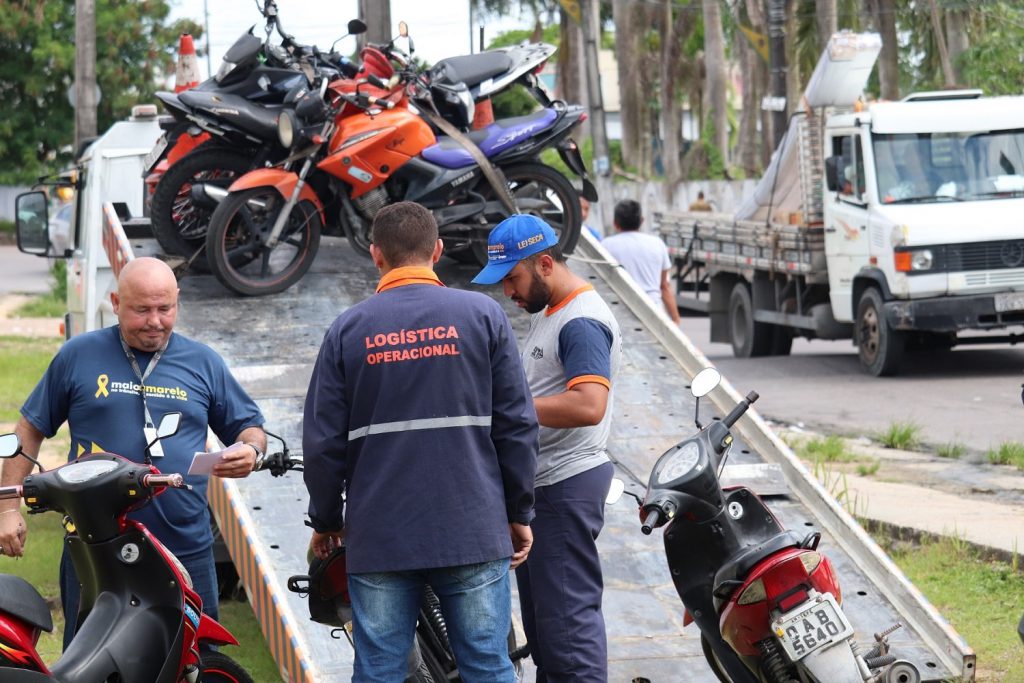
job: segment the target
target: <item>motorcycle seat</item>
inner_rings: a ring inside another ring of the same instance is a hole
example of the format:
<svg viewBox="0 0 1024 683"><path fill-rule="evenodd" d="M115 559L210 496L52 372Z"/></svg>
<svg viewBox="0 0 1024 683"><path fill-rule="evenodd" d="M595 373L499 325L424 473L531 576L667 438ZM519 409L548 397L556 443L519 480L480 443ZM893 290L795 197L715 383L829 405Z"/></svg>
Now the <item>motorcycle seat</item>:
<svg viewBox="0 0 1024 683"><path fill-rule="evenodd" d="M512 67L512 60L506 53L502 52L485 52L477 54L452 57L441 60L434 65L431 70L432 81L450 84L465 83L468 88L472 89L487 79L507 72Z"/></svg>
<svg viewBox="0 0 1024 683"><path fill-rule="evenodd" d="M51 615L45 601L34 587L21 577L2 573L0 577L0 609L24 621L34 627L47 632L52 632L53 626Z"/></svg>
<svg viewBox="0 0 1024 683"><path fill-rule="evenodd" d="M750 572L758 563L772 555L785 549L800 546L803 540L801 536L792 531L783 531L765 540L759 544L747 548L729 560L716 572L714 580L714 597L725 600L741 585Z"/></svg>
<svg viewBox="0 0 1024 683"><path fill-rule="evenodd" d="M514 146L552 126L558 117L554 109L544 108L528 115L499 120L483 129L471 132L467 135L481 150L488 157L492 157ZM436 144L423 150L421 155L428 161L447 168L459 168L474 165L475 161L460 143L447 136L440 136Z"/></svg>

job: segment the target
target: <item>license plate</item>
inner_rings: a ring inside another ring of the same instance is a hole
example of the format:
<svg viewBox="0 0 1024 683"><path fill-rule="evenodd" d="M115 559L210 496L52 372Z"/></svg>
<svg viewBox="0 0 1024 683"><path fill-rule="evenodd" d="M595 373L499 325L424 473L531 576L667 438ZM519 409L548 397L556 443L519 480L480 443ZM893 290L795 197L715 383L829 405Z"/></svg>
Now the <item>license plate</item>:
<svg viewBox="0 0 1024 683"><path fill-rule="evenodd" d="M786 651L791 661L795 662L824 647L853 635L853 629L831 594L824 594L781 616L772 623L772 628Z"/></svg>
<svg viewBox="0 0 1024 683"><path fill-rule="evenodd" d="M996 294L994 300L995 308L996 312L1003 312L1024 310L1024 292L1019 293L1010 293Z"/></svg>
<svg viewBox="0 0 1024 683"><path fill-rule="evenodd" d="M152 171L155 166L161 159L164 152L168 145L167 133L163 133L152 149L146 156L143 161L144 175L148 175Z"/></svg>

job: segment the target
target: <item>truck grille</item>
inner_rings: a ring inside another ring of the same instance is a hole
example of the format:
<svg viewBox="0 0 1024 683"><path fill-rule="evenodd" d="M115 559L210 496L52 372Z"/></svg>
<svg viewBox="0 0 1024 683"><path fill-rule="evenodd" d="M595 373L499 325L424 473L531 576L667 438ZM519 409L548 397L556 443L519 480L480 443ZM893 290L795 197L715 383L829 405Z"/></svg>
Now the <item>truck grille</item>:
<svg viewBox="0 0 1024 683"><path fill-rule="evenodd" d="M897 251L917 250L927 248L931 250L933 255L933 267L927 271L919 271L909 274L920 274L942 272L959 272L1000 270L1024 268L1024 240L1004 240L1000 241L940 245L918 246L897 249Z"/></svg>

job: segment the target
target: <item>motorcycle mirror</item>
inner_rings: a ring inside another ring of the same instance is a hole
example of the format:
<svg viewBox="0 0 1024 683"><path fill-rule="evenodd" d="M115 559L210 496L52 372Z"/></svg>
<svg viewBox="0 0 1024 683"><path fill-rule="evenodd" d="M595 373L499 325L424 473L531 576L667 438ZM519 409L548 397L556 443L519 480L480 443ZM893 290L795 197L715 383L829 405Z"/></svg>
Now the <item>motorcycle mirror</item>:
<svg viewBox="0 0 1024 683"><path fill-rule="evenodd" d="M0 458L10 458L18 455L21 449L20 438L14 433L9 433L0 436Z"/></svg>
<svg viewBox="0 0 1024 683"><path fill-rule="evenodd" d="M705 396L718 386L722 379L719 371L712 367L707 367L698 372L691 381L690 391L695 398L699 398Z"/></svg>
<svg viewBox="0 0 1024 683"><path fill-rule="evenodd" d="M409 34L408 29L408 24L404 21L400 21L398 25L399 36L404 37L408 37Z"/></svg>
<svg viewBox="0 0 1024 683"><path fill-rule="evenodd" d="M621 479L613 478L610 484L609 490L605 499L605 504L610 505L615 504L622 496L625 489L625 484Z"/></svg>
<svg viewBox="0 0 1024 683"><path fill-rule="evenodd" d="M353 19L348 22L347 29L349 35L356 35L364 33L367 31L367 25L362 21L358 19Z"/></svg>
<svg viewBox="0 0 1024 683"><path fill-rule="evenodd" d="M179 429L182 412L172 412L163 416L157 430L157 438L162 439L174 435Z"/></svg>

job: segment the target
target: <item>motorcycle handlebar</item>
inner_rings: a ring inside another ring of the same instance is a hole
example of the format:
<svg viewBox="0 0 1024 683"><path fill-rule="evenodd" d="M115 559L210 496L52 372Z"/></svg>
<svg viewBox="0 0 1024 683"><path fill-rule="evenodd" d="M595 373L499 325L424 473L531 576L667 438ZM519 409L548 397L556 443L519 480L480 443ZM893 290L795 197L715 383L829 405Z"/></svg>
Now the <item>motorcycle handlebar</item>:
<svg viewBox="0 0 1024 683"><path fill-rule="evenodd" d="M0 487L0 500L17 499L21 498L23 494L22 485L14 485L12 486L8 486Z"/></svg>
<svg viewBox="0 0 1024 683"><path fill-rule="evenodd" d="M754 391L750 391L747 396L736 405L733 409L722 421L726 427L731 428L740 417L746 412L750 405L758 400L759 394Z"/></svg>
<svg viewBox="0 0 1024 683"><path fill-rule="evenodd" d="M186 488L183 475L177 473L170 474L147 474L143 476L142 481L143 486L154 488L166 487L179 488Z"/></svg>
<svg viewBox="0 0 1024 683"><path fill-rule="evenodd" d="M655 527L657 526L661 516L661 511L657 508L653 508L648 514L642 523L641 530L643 534L650 535Z"/></svg>

